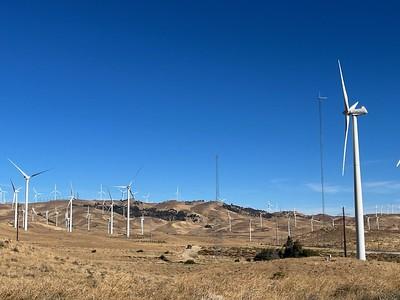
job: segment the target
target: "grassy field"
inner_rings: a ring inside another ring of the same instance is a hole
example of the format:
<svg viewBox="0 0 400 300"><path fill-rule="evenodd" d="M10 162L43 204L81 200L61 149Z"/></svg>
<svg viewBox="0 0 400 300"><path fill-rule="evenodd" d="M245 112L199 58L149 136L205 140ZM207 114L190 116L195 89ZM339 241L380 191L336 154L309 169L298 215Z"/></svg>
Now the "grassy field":
<svg viewBox="0 0 400 300"><path fill-rule="evenodd" d="M155 220L150 221L152 233L148 226L145 236L139 236L137 219L133 221L134 234L128 241L123 234L125 220L120 216L116 216L117 234L111 237L106 234L105 217L99 210L93 210L93 226L90 232L85 229L84 208L76 207L76 222L73 233L67 233L64 228L46 224L42 217L31 223L27 233L21 230L19 243L15 241L15 231L10 220L11 213L3 209L1 213L3 220L0 224L0 299L288 299L400 299L400 267L398 263L373 260L361 262L351 258L334 257L329 261L325 255L306 258L276 260L264 262L247 261L273 238L273 232L260 230L251 244L245 236L246 217L236 215L234 233L217 227L216 231L204 229L202 225L183 222L163 222ZM299 220L297 236L312 246L340 247L340 229L319 229L312 233L306 231L307 219ZM388 241L397 240L396 231L386 230L367 233L369 247L375 246L373 240L379 240L381 246L387 244L387 248L397 250L396 244ZM218 212L202 207L204 215L219 216ZM354 243L351 225L349 229L350 249ZM217 223L211 217L203 223ZM265 228L271 225L266 219Z"/></svg>

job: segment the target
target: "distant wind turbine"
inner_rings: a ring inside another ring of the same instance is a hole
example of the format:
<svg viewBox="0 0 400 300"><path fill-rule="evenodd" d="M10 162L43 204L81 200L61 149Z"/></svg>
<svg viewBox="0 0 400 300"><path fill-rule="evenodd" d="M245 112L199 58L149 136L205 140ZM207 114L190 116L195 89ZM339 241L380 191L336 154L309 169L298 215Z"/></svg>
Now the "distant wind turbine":
<svg viewBox="0 0 400 300"><path fill-rule="evenodd" d="M3 204L7 203L6 202L5 198L5 194L8 192L4 190L0 187L0 191Z"/></svg>
<svg viewBox="0 0 400 300"><path fill-rule="evenodd" d="M128 239L130 236L130 196L132 196L132 199L135 200L134 194L133 194L131 190L132 182L131 182L126 186L114 186L119 189L124 188L125 188L127 193L127 218L126 235Z"/></svg>
<svg viewBox="0 0 400 300"><path fill-rule="evenodd" d="M54 188L54 190L49 194L53 194L54 196L53 200L54 199L55 202L57 199L57 195L60 195L61 197L61 193L57 190L57 186L55 183Z"/></svg>
<svg viewBox="0 0 400 300"><path fill-rule="evenodd" d="M30 175L26 174L23 170L12 161L9 159L8 159L13 166L21 173L24 178L26 183L25 188L25 210L24 208L25 214L28 214L29 210L28 211L29 195L29 185L30 179L48 171L50 170L46 170ZM24 218L24 230L27 231L28 229L28 218L26 215Z"/></svg>
<svg viewBox="0 0 400 300"><path fill-rule="evenodd" d="M103 186L101 183L100 187L100 191L98 192L100 196L100 200L102 203L102 214L104 214L104 208L105 202L103 197L105 194L105 192L103 190Z"/></svg>

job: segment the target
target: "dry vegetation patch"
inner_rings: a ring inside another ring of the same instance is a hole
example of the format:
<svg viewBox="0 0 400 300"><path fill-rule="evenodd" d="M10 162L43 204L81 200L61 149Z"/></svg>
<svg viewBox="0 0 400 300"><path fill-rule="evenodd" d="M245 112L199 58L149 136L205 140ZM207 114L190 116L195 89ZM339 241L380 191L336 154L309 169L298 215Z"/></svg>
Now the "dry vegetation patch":
<svg viewBox="0 0 400 300"><path fill-rule="evenodd" d="M395 263L373 261L361 262L351 259L336 258L328 262L319 257L309 258L277 260L265 262L242 262L236 263L208 257L202 257L202 264L182 263L181 259L186 250L183 246L180 252L176 250L164 255L172 258L168 263L159 259L160 255L165 252L165 248L148 250L154 256L142 257L143 253L124 249L103 249L92 254L90 248L56 249L22 243L8 241L0 244L1 263L0 272L0 299L180 299L399 299L400 281L397 275L400 270L400 266ZM127 251L134 259L120 259ZM113 255L120 258L113 260Z"/></svg>

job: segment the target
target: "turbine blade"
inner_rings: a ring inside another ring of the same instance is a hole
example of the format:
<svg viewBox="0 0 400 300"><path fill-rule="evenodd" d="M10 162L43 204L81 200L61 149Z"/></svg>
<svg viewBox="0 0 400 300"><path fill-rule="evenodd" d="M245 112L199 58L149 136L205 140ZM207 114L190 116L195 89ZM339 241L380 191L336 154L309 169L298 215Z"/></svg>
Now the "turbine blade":
<svg viewBox="0 0 400 300"><path fill-rule="evenodd" d="M399 167L400 165L400 160L399 160L396 166L397 167Z"/></svg>
<svg viewBox="0 0 400 300"><path fill-rule="evenodd" d="M347 145L348 134L349 128L350 116L346 115L345 122L345 137L344 146L343 157L342 172L342 176L344 176L345 166L346 155Z"/></svg>
<svg viewBox="0 0 400 300"><path fill-rule="evenodd" d="M141 166L137 171L134 177L133 176L133 181L135 181L135 180L143 168L143 166Z"/></svg>
<svg viewBox="0 0 400 300"><path fill-rule="evenodd" d="M16 192L16 190L15 185L14 185L12 180L10 178L10 182L11 182L14 193Z"/></svg>
<svg viewBox="0 0 400 300"><path fill-rule="evenodd" d="M357 106L359 102L357 101L356 103L352 105L349 109L350 111L355 109Z"/></svg>
<svg viewBox="0 0 400 300"><path fill-rule="evenodd" d="M107 189L108 191L109 196L111 201L113 201L111 194L109 190L110 189Z"/></svg>
<svg viewBox="0 0 400 300"><path fill-rule="evenodd" d="M341 65L339 60L338 59L339 71L340 71L341 83L343 92L344 100L345 110L346 112L349 111L349 104L348 97L347 93L343 76Z"/></svg>
<svg viewBox="0 0 400 300"><path fill-rule="evenodd" d="M133 194L131 189L129 189L129 191L132 197L132 200L136 200L135 199L134 192Z"/></svg>
<svg viewBox="0 0 400 300"><path fill-rule="evenodd" d="M32 175L30 176L33 177L34 177L46 172L50 171L50 169L48 169L34 174Z"/></svg>
<svg viewBox="0 0 400 300"><path fill-rule="evenodd" d="M20 167L15 164L12 160L8 159L10 162L11 163L15 166L14 167L18 169L23 176L27 178L29 177Z"/></svg>

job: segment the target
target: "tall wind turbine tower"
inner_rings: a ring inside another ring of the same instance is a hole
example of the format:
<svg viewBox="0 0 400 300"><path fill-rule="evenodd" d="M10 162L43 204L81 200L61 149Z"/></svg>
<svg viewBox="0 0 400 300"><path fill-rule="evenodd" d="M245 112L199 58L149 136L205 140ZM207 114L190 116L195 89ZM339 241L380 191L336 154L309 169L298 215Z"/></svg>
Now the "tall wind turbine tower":
<svg viewBox="0 0 400 300"><path fill-rule="evenodd" d="M366 260L365 247L364 222L363 205L362 192L361 173L360 166L359 145L358 128L357 117L368 114L367 110L363 105L361 108L357 108L358 102L349 107L349 102L340 61L338 61L344 100L344 110L343 114L345 115L345 135L342 170L342 175L344 175L348 132L351 118L353 125L353 153L354 175L354 190L355 212L356 223L357 243L357 258L360 260Z"/></svg>
<svg viewBox="0 0 400 300"><path fill-rule="evenodd" d="M324 225L325 208L324 179L324 166L323 161L324 163L323 156L323 129L322 108L322 104L324 100L327 100L327 97L324 97L319 94L317 98L318 102L319 118L319 124L320 144L320 170L321 190L322 211L322 221Z"/></svg>
<svg viewBox="0 0 400 300"><path fill-rule="evenodd" d="M16 188L13 182L11 181L12 186L13 190L13 204L15 209L14 212L14 228L17 228L18 218L18 193L19 193L21 188Z"/></svg>
<svg viewBox="0 0 400 300"><path fill-rule="evenodd" d="M29 185L30 179L39 175L43 173L49 171L47 170L43 171L30 175L26 174L23 170L12 161L9 159L8 159L13 166L21 173L25 180L25 205L24 212L25 210L24 225L24 230L27 231L28 229L28 219L27 215L29 211L28 209L29 197Z"/></svg>

